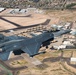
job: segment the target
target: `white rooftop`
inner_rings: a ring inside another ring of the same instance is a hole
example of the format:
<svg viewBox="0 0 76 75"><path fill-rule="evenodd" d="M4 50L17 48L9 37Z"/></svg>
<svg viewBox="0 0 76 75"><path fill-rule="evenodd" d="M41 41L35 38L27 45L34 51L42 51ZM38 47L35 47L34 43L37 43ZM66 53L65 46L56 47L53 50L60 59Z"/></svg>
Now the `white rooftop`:
<svg viewBox="0 0 76 75"><path fill-rule="evenodd" d="M0 6L0 12L4 10L6 8L1 8Z"/></svg>
<svg viewBox="0 0 76 75"><path fill-rule="evenodd" d="M69 60L75 62L76 62L76 58L74 57L73 57Z"/></svg>

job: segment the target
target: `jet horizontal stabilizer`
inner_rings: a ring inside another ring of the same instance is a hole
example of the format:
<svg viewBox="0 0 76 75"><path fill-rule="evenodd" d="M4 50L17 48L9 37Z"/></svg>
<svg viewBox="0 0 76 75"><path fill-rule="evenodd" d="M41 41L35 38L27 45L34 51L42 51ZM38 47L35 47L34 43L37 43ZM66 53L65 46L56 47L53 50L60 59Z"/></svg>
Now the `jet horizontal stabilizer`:
<svg viewBox="0 0 76 75"><path fill-rule="evenodd" d="M11 50L10 52L8 52L0 53L0 59L4 61L8 60L9 59L12 52Z"/></svg>

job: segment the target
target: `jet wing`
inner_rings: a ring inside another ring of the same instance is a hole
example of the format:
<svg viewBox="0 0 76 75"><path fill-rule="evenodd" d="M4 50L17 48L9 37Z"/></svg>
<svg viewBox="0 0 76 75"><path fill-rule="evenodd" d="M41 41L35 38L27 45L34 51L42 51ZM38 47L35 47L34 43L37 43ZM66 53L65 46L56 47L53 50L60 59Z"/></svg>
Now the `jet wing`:
<svg viewBox="0 0 76 75"><path fill-rule="evenodd" d="M36 43L29 45L21 49L21 50L25 52L31 56L33 56L37 54L38 54L39 49L41 45L41 43Z"/></svg>
<svg viewBox="0 0 76 75"><path fill-rule="evenodd" d="M9 59L12 52L11 50L10 52L6 52L0 53L0 59L4 61L5 61Z"/></svg>

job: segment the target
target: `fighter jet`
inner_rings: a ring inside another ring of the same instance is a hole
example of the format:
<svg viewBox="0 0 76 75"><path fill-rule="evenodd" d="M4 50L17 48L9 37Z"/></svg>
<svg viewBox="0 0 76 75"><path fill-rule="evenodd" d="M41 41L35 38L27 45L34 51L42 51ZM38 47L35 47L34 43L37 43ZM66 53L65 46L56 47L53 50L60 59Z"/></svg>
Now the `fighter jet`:
<svg viewBox="0 0 76 75"><path fill-rule="evenodd" d="M46 31L41 31L40 30L41 34L31 34L32 36L32 38L20 36L16 36L16 35L6 37L2 35L0 35L0 59L4 60L8 60L9 59L12 52L16 51L20 51L20 50L28 54L30 55L28 56L32 56L30 57L37 55L38 54L40 53L38 53L40 48L44 46L46 46L47 49L49 44L50 46L50 41L54 40L54 38L62 35L70 32L72 30L67 30L69 29L65 30L61 30L56 32Z"/></svg>
<svg viewBox="0 0 76 75"><path fill-rule="evenodd" d="M12 52L17 50L21 50L26 53L30 55L28 56L33 56L37 54L38 54L39 50L41 47L42 46L48 46L50 43L50 41L54 40L54 34L53 36L52 32L48 31L43 31L41 34L33 36L32 38L17 36L15 35L6 37L2 36L0 38L0 59L4 61L9 60L10 56Z"/></svg>

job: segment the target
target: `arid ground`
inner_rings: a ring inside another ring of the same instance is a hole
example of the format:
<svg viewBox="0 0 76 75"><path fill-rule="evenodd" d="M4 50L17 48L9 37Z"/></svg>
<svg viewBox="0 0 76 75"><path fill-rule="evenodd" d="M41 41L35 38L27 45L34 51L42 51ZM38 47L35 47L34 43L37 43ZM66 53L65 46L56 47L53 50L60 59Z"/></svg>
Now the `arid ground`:
<svg viewBox="0 0 76 75"><path fill-rule="evenodd" d="M42 62L43 64L44 65L34 66L36 67L30 66L26 69L19 71L18 70L19 75L76 75L75 71L76 71L75 67L72 72L71 70L73 69L67 65L68 66L65 66L65 62L70 58L72 53L72 50L73 49L68 50L63 52L63 55L61 51L53 51L52 49L52 52L50 48L49 50L48 48L47 53L35 56L35 58L36 58ZM75 9L74 11L72 10L68 11L70 10L59 11L61 10L54 10L46 11L46 13L44 14L35 14L37 13L33 14L33 12L30 17L15 17L18 16L25 16L25 14L21 15L19 15L19 14L14 17L9 17L12 15L7 14L9 10L7 11L6 9L4 12L0 13L0 29L4 30L13 28L17 28L19 24L21 26L26 26L40 23L45 22L46 19L51 19L50 23L49 24L49 25L54 24L58 24L59 22L63 22L70 21L75 22L76 20L76 13ZM75 57L76 57L76 50L73 50L75 52L73 52L74 54L72 56ZM18 64L22 65L23 64L27 66L25 63L25 61L23 61L22 64L18 62ZM14 25L14 23L16 24L18 25ZM65 58L62 58L63 57Z"/></svg>

